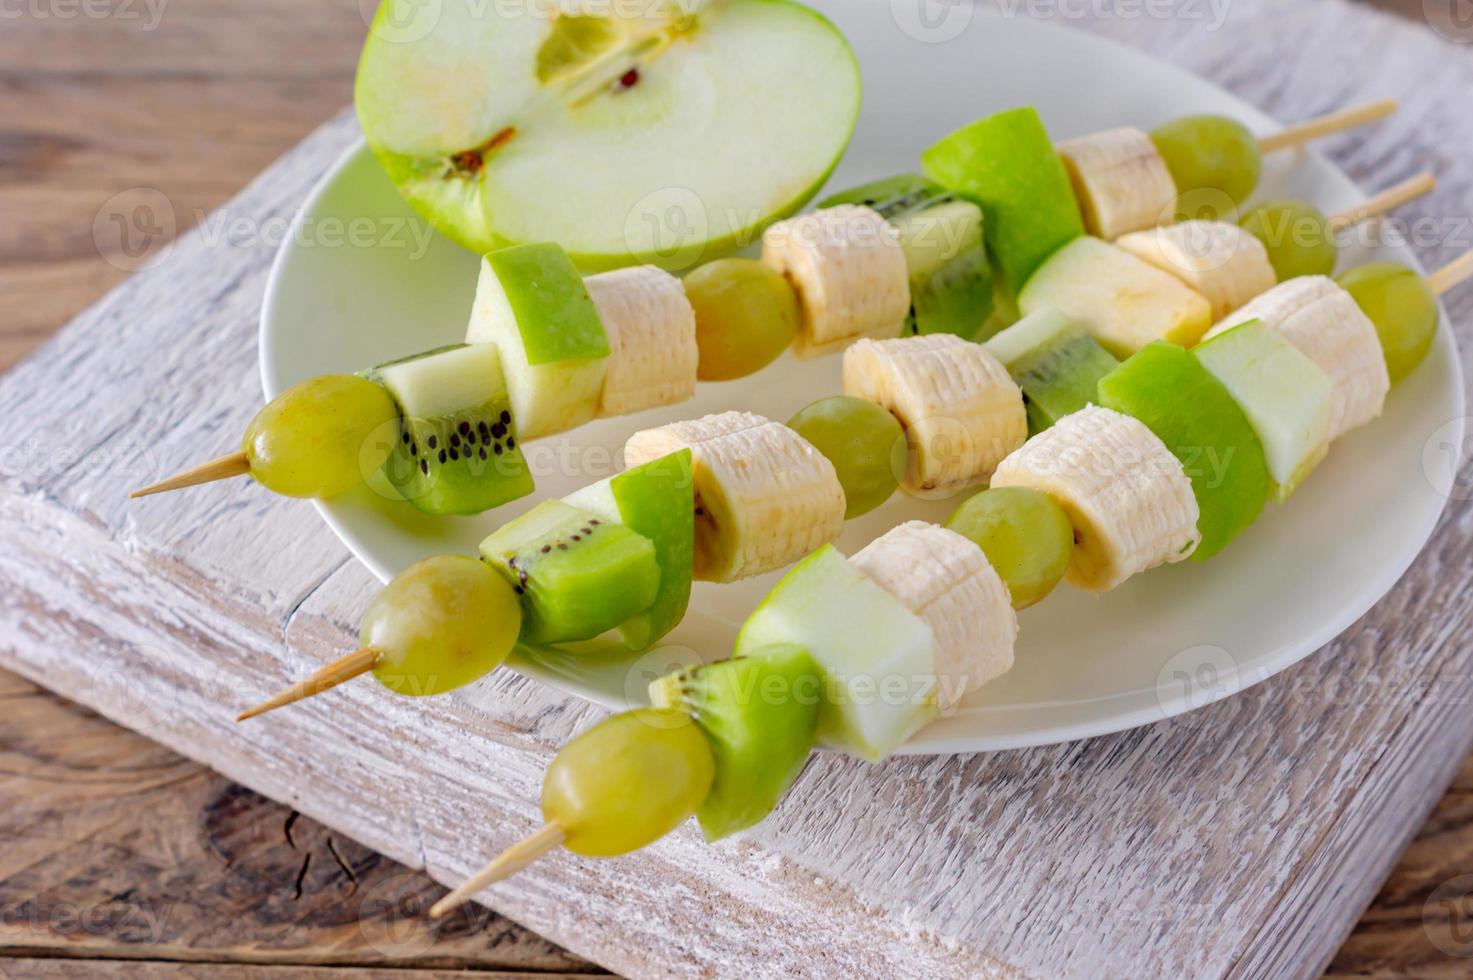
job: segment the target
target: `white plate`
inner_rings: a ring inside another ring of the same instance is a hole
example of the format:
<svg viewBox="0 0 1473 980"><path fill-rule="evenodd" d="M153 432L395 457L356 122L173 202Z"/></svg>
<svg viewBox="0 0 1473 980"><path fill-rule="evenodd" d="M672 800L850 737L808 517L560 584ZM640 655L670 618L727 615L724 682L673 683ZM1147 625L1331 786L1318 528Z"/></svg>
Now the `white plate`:
<svg viewBox="0 0 1473 980"><path fill-rule="evenodd" d="M909 753L967 752L1047 744L1123 730L1200 707L1284 670L1337 636L1391 588L1421 549L1441 512L1462 443L1463 387L1451 334L1445 323L1429 360L1392 394L1385 417L1339 443L1330 458L1287 506L1270 508L1255 528L1209 565L1186 563L1147 574L1098 600L1066 588L1022 617L1015 669L912 741ZM835 188L916 169L919 150L974 117L1017 105L1036 105L1057 139L1117 125L1151 126L1179 114L1218 111L1270 132L1273 121L1208 82L1091 36L1022 19L976 14L960 38L928 44L951 28L902 30L887 3L825 0L817 4L849 35L865 71L866 102L854 145L829 186ZM263 311L260 364L267 396L315 374L354 370L461 338L474 288L478 258L426 232L360 145L346 155L311 196L275 265ZM815 397L840 391L838 358L800 364L787 358L751 380L701 387L694 403L600 423L526 447L538 481L537 500L560 496L611 473L628 434L651 425L741 407L781 420ZM668 662L727 657L741 620L776 579L776 575L732 586L698 585L689 617L662 649L639 660L606 656L517 667L610 707L625 707ZM482 536L535 503L531 498L474 519L429 519L367 487L317 507L346 545L381 579L434 552L474 553ZM1363 196L1340 171L1315 155L1289 153L1271 159L1260 194L1309 198L1329 211L1355 203ZM942 519L954 504L897 499L848 527L840 545L849 554L903 519ZM1382 257L1415 262L1407 250L1384 249ZM1365 252L1346 255L1346 264L1372 257ZM478 698L475 686L454 697Z"/></svg>

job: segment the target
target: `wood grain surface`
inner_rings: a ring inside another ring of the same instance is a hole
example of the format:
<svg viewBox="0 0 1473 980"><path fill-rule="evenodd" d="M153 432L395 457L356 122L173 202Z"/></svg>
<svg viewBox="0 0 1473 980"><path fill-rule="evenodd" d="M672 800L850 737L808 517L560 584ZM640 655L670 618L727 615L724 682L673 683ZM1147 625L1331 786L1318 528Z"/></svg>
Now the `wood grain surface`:
<svg viewBox="0 0 1473 980"><path fill-rule="evenodd" d="M130 690L130 670L153 656L179 671L180 690L238 701L339 646L369 584L307 511L243 491L156 510L125 512L112 487L75 479L89 457L112 460L100 473L117 483L188 457L240 426L256 399L250 331L267 249L213 257L194 243L171 260L202 297L190 306L223 334L147 370L65 341L0 386L9 448L37 431L67 437L74 451L47 449L4 471L6 545L0 575L20 586L0 600L8 654L35 668L39 645L51 650L43 678L178 746L203 732L176 728L169 712L187 707L164 686ZM385 964L384 977L419 968L588 971L586 964L485 912L425 940L415 923L353 909L354 898L386 883L385 908L410 909L439 890L425 878L12 676L4 684L5 832L0 898L7 976L207 975L318 976L319 966ZM362 24L356 3L229 5L217 0L170 5L154 31L143 20L29 17L0 24L0 167L0 357L11 362L136 265L103 217L121 212L113 195L154 189L169 201L174 228L142 229L147 247L160 248L346 100ZM810 824L873 815L865 797L945 798L986 780L1014 789L963 815L972 824L1067 801L1138 763L1132 784L1153 779L1191 795L1193 782L1168 768L1208 740L1222 739L1217 765L1272 765L1285 750L1242 735L1276 707L1262 687L1235 702L1143 733L995 759L901 761L879 775L829 759L813 765L799 790L822 788L835 805L809 817L786 807L755 849L785 834L822 844L798 859L747 853L768 888L823 870L831 917L856 930L885 927L865 919L862 892L898 866L854 867L845 828ZM1334 737L1318 750L1344 767L1328 799L1353 807L1356 787L1382 780L1384 808L1426 809L1419 799L1396 800L1397 777L1451 769L1461 737L1417 728L1416 711L1430 700L1466 704L1467 664L1455 656L1466 593L1438 595L1439 585L1469 582L1465 508L1458 508L1415 578L1339 644L1337 674L1326 675L1325 654L1288 675L1278 693L1313 690L1318 680L1385 691L1371 649L1394 634L1399 649L1436 652L1435 671L1362 719L1394 714L1404 770ZM1469 975L1466 874L1473 872L1473 775L1465 769L1330 969L1335 975ZM1255 858L1291 862L1274 878L1286 902L1308 908L1336 889L1364 888L1367 867L1347 868L1344 878L1304 857L1337 853L1335 835L1396 824L1375 812L1324 821L1293 841L1256 840ZM1313 940L1289 931L1251 938L1199 917L1240 907L1184 889L1160 929L1197 930L1203 945L1180 962L1219 972L1271 970L1275 942L1290 950ZM501 678L494 693L521 697L521 715L490 717L467 705L460 720L535 756L505 784L527 789L550 748L594 714ZM151 272L75 332L95 343L105 335L139 350L174 337L148 309L173 307L180 284ZM1297 115L1279 77L1225 68L1231 45L1189 47L1190 38L1117 24L1104 27L1219 79L1274 111ZM301 748L325 726L350 738L352 721L314 715L213 762L244 774L249 752L289 754L273 796L294 797L289 774L311 788L344 774L317 770ZM340 126L317 149L239 206L289 208L341 132ZM160 405L96 406L86 384L105 375L177 389ZM1156 827L1055 819L1054 832L1117 834L1124 848L1164 838L1181 825L1164 814ZM1065 932L1090 920L1107 937L1142 929L1139 909L1079 908L1059 919ZM422 837L383 850L446 874L469 869L463 854L426 852L425 829L392 815ZM1190 884L1232 884L1211 869L1234 850L1172 850ZM1392 140L1340 152L1359 177L1394 170L1399 153ZM643 869L627 869L623 887L668 883L657 871L702 850L683 837ZM368 816L317 803L322 815L366 840L384 835ZM984 853L1005 839L952 825L947 846ZM1460 181L1429 207L1468 209L1466 160L1452 163ZM1212 813L1222 833L1261 833L1266 823L1232 811ZM526 888L600 887L597 870L579 865L570 882L536 881ZM1410 137L1435 107L1406 83ZM1128 855L1080 845L1108 874L1133 868ZM1302 800L1305 786L1248 797L1268 810ZM1389 28L1373 21L1346 31L1365 50ZM559 922L535 893L526 909L577 937L579 924ZM1018 916L994 910L1024 940L1040 935ZM242 544L241 527L269 524L271 539ZM1356 717L1331 698L1317 712L1342 723ZM346 714L383 712L369 695L348 702ZM1051 799L1031 799L1048 774L1063 780ZM478 854L507 836L497 831L466 842ZM1096 951L1079 945L1061 961L1076 968ZM1391 32L1405 65L1415 38ZM1424 58L1469 58L1429 44ZM1397 88L1383 72L1363 94ZM1467 76L1449 72L1448 90L1466 92ZM205 649L203 661L174 659L188 646ZM678 877L699 900L711 884ZM947 895L934 893L924 911L946 910ZM86 565L59 554L88 545ZM373 945L382 924L394 956ZM1453 311L1464 324L1473 305L1463 299ZM397 749L388 760L424 762Z"/></svg>

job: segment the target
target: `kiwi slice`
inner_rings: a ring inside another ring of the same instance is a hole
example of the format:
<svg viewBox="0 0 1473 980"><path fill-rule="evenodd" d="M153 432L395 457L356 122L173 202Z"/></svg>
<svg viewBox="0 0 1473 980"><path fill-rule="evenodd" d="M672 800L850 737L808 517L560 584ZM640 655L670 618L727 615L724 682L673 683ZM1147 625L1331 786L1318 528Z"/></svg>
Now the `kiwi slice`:
<svg viewBox="0 0 1473 980"><path fill-rule="evenodd" d="M684 707L692 716L709 739L715 762L715 776L711 789L697 811L697 818L708 841L715 841L761 822L778 803L804 767L814 741L823 685L818 665L804 648L789 643L765 648L759 654L677 672L652 682L649 696L657 707Z"/></svg>
<svg viewBox="0 0 1473 980"><path fill-rule="evenodd" d="M689 604L693 574L695 504L691 449L684 449L627 471L566 496L564 502L630 528L653 542L660 571L660 587L651 606L618 628L629 649L644 650L655 644L682 620Z"/></svg>
<svg viewBox="0 0 1473 980"><path fill-rule="evenodd" d="M432 515L475 515L532 493L535 484L519 445L497 349L491 345L454 345L381 365L364 374L385 387L393 398L400 414L398 438L383 473L403 498L419 510Z"/></svg>
<svg viewBox="0 0 1473 980"><path fill-rule="evenodd" d="M872 208L898 230L910 275L912 303L904 330L906 335L950 333L974 340L994 309L993 270L983 240L983 216L980 204L919 175L900 175L855 188L822 201L820 208L854 203Z"/></svg>
<svg viewBox="0 0 1473 980"><path fill-rule="evenodd" d="M1029 422L1030 436L1049 428L1062 418L1080 410L1096 399L1099 381L1120 365L1117 359L1068 317L1051 307L1034 313L988 340L985 346L1002 362L1023 394Z"/></svg>
<svg viewBox="0 0 1473 980"><path fill-rule="evenodd" d="M524 619L520 639L527 643L558 643L592 639L649 609L656 599L661 579L654 543L625 526L558 500L546 501L489 536L481 545L482 558L509 580L523 600Z"/></svg>
<svg viewBox="0 0 1473 980"><path fill-rule="evenodd" d="M1216 554L1258 518L1274 486L1261 441L1244 412L1227 388L1185 349L1159 340L1144 347L1098 383L1098 404L1138 419L1154 432L1181 462L1190 481L1200 510L1198 528L1202 540L1191 557L1202 562Z"/></svg>

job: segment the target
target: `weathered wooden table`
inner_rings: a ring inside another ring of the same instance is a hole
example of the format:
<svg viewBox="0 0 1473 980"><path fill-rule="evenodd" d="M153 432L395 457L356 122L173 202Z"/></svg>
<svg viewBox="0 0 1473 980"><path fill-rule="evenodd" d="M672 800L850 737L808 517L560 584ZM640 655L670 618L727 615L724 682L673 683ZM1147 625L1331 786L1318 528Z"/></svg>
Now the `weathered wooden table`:
<svg viewBox="0 0 1473 980"><path fill-rule="evenodd" d="M992 972L991 956L1031 973L1304 974L1326 959L1467 745L1466 505L1458 504L1409 580L1331 651L1228 705L1146 731L1061 749L970 759L899 762L876 773L826 759L804 776L804 794L829 796L823 813L786 812L743 850L723 854L720 883L689 876L704 848L682 838L641 865L557 867L508 906L630 972L684 966L712 950L659 942L646 891L674 887L727 949L819 973L846 963ZM507 678L496 685L522 707L498 717L450 712L510 748L446 763L441 774L515 793L437 828L425 828L378 764L441 768L405 714L410 746L366 744L359 722L386 706L365 693L338 720L316 715L217 751L198 741L229 733L220 717L194 717L210 701L269 686L338 646L369 585L306 511L247 490L146 510L121 504L119 487L221 442L256 402L251 334L269 242L212 249L194 240L0 384L3 657L38 679L267 789L395 855L453 876L531 819L523 800L548 750L593 713ZM485 911L431 930L413 915L438 891L429 880L9 674L0 690L6 781L0 883L0 940L12 957L88 956L89 961L0 959L8 974L97 976L146 969L104 959L588 972L588 965ZM4 103L0 161L14 182L0 189L0 311L8 360L134 263L110 236L97 175L165 191L183 227L343 99L361 26L355 5L261 3L246 13L213 0L166 10L155 32L117 5L110 20L33 18L0 32L0 71L15 96ZM1204 72L1287 118L1368 95L1401 94L1408 108L1385 132L1335 145L1336 157L1371 184L1406 175L1447 146L1467 146L1468 123L1454 113L1473 73L1466 49L1332 3L1236 4L1220 37L1204 37L1191 24L1117 20L1092 25ZM1468 775L1458 782L1333 968L1466 976L1467 820ZM290 208L341 135L331 131L226 212L252 218ZM545 898L604 888L595 908L619 907L646 949L621 948ZM765 947L721 929L754 895L726 891L719 910L703 905L736 880L785 905ZM1470 173L1466 160L1436 157L1445 188L1419 213L1468 217ZM347 797L328 806L323 782L377 779L386 794L382 821ZM931 839L912 848L861 846L866 825L878 836L924 827ZM802 961L777 946L797 921L821 938ZM962 944L949 950L920 933L948 920ZM932 882L909 908L886 907L887 893ZM917 799L945 800L955 814L915 812ZM167 240L139 225L135 253ZM136 28L139 58L111 47ZM344 743L312 750L327 725ZM1452 312L1464 324L1473 305L1465 296ZM1429 262L1470 245L1450 240ZM969 853L984 874L954 864ZM867 949L872 934L894 949Z"/></svg>

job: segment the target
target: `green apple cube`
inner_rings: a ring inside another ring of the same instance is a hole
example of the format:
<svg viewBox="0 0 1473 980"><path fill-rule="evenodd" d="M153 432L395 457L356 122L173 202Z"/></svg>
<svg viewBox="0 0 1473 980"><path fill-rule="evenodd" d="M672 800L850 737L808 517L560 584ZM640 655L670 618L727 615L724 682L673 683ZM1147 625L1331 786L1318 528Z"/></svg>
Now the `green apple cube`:
<svg viewBox="0 0 1473 980"><path fill-rule="evenodd" d="M594 418L611 348L600 317L580 274L560 247L551 243L506 248L484 256L466 339L471 344L494 344L499 348L514 417L524 440L570 430Z"/></svg>
<svg viewBox="0 0 1473 980"><path fill-rule="evenodd" d="M1172 275L1113 245L1093 237L1080 237L1062 248L1039 267L1019 296L1019 306L1025 315L1049 307L1069 315L1116 357L1128 357L1152 341L1163 340L1185 346L1194 345L1213 324L1210 301Z"/></svg>
<svg viewBox="0 0 1473 980"><path fill-rule="evenodd" d="M818 666L806 650L794 644L760 650L759 654L680 671L652 682L649 693L655 707L681 707L695 719L711 745L716 768L712 788L697 810L697 818L708 841L713 842L757 824L771 812L800 773L813 747L823 687Z"/></svg>
<svg viewBox="0 0 1473 980"><path fill-rule="evenodd" d="M1269 470L1275 482L1274 498L1282 503L1328 454L1333 387L1330 377L1295 346L1256 319L1219 334L1193 350L1198 362L1230 391L1262 442Z"/></svg>
<svg viewBox="0 0 1473 980"><path fill-rule="evenodd" d="M979 120L947 136L922 154L925 175L982 203L987 243L1010 289L1016 294L1045 260L1065 244L1084 234L1082 219L1064 166L1036 110L1022 107Z"/></svg>
<svg viewBox="0 0 1473 980"><path fill-rule="evenodd" d="M568 642L592 639L629 621L633 617L651 608L659 593L661 574L654 542L629 528L561 501L550 499L485 538L480 547L482 558L511 583L523 604L522 642L533 644Z"/></svg>
<svg viewBox="0 0 1473 980"><path fill-rule="evenodd" d="M639 4L489 3L470 0L382 0L358 64L354 103L367 141L402 195L444 235L479 254L511 244L557 240L582 269L600 271L645 262L680 271L753 241L767 224L798 211L825 181L852 137L860 106L860 72L852 51L836 27L808 8L788 0L659 0Z"/></svg>
<svg viewBox="0 0 1473 980"><path fill-rule="evenodd" d="M985 345L1004 365L1023 394L1028 415L1030 436L1049 428L1060 419L1080 410L1096 400L1098 382L1120 365L1115 358L1068 317L1051 307L1039 310L989 339Z"/></svg>
<svg viewBox="0 0 1473 980"><path fill-rule="evenodd" d="M658 591L651 606L618 628L628 647L639 651L654 645L683 619L690 599L693 571L695 505L691 450L685 449L637 467L566 496L563 502L591 513L611 523L619 523L652 541L660 573Z"/></svg>
<svg viewBox="0 0 1473 980"><path fill-rule="evenodd" d="M1262 443L1249 420L1230 392L1188 351L1171 343L1157 342L1146 346L1098 383L1098 405L1134 417L1146 425L1178 459L1190 481L1200 512L1198 528L1202 540L1191 556L1196 562L1210 559L1253 523L1261 512L1273 487Z"/></svg>
<svg viewBox="0 0 1473 980"><path fill-rule="evenodd" d="M399 432L382 471L390 484L415 508L433 515L475 515L533 493L534 481L520 447L498 350L493 346L454 345L378 366L364 374L385 387L399 411Z"/></svg>
<svg viewBox="0 0 1473 980"><path fill-rule="evenodd" d="M789 644L801 646L812 655L823 675L824 698L819 710L817 738L821 745L871 761L883 759L938 715L935 690L933 635L928 625L855 567L832 546L825 546L794 567L774 588L743 625L736 644L736 656L758 656Z"/></svg>

